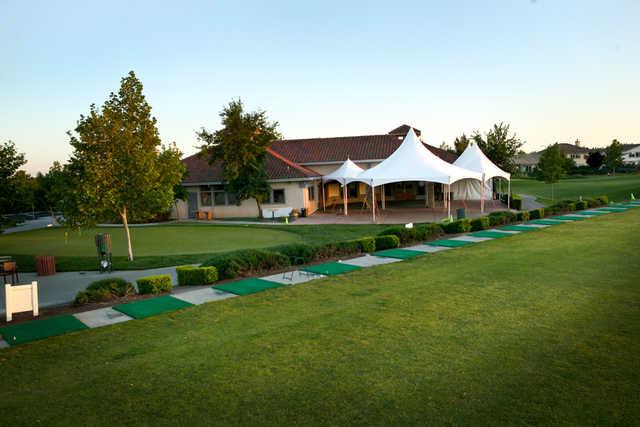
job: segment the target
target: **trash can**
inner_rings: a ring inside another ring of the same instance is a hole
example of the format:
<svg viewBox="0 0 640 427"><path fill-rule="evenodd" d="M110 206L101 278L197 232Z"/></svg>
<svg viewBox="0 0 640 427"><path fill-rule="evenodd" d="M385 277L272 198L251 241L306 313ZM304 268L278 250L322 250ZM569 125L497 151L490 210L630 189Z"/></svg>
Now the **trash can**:
<svg viewBox="0 0 640 427"><path fill-rule="evenodd" d="M36 268L36 272L38 276L45 276L52 275L56 274L56 269L55 260L54 256L36 256L35 259Z"/></svg>
<svg viewBox="0 0 640 427"><path fill-rule="evenodd" d="M466 217L465 208L460 208L456 209L456 215L458 220Z"/></svg>
<svg viewBox="0 0 640 427"><path fill-rule="evenodd" d="M301 208L300 215L302 217L307 217L307 208Z"/></svg>

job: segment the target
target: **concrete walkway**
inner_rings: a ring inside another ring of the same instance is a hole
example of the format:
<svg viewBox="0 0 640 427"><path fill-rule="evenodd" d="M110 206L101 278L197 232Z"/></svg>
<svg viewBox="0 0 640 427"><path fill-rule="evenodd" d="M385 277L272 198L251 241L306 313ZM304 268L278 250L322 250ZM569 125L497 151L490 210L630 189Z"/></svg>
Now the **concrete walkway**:
<svg viewBox="0 0 640 427"><path fill-rule="evenodd" d="M522 200L522 210L528 211L531 210L545 207L546 206L536 201L536 197L531 195L521 194Z"/></svg>
<svg viewBox="0 0 640 427"><path fill-rule="evenodd" d="M53 226L53 220L51 216L43 217L33 220L28 220L23 223L16 226L8 228L3 231L3 234L8 234L39 229L47 228Z"/></svg>

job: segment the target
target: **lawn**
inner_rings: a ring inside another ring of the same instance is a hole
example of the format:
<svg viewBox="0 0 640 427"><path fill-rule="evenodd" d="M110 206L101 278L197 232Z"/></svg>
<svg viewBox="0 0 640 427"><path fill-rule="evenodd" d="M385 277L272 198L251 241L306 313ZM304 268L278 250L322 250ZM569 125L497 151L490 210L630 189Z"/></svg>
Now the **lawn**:
<svg viewBox="0 0 640 427"><path fill-rule="evenodd" d="M58 271L96 270L97 260L94 237L98 233L111 233L115 269L140 269L202 262L209 258L211 254L217 252L251 248L261 248L295 242L323 242L352 239L366 235L374 234L387 226L365 225L346 226L342 225L312 226L277 225L273 226L192 224L131 227L132 241L135 258L133 262L126 261L126 246L123 229L119 227L106 227L75 230L59 227L0 235L0 255L11 255L17 258L21 271L34 271L34 255L55 255Z"/></svg>
<svg viewBox="0 0 640 427"><path fill-rule="evenodd" d="M467 424L482 425L509 424L634 425L640 417L640 288L638 282L640 208L433 254L298 285L204 305L169 314L13 347L0 352L0 375L7 386L0 389L0 416L5 424L170 425L176 424L293 425L348 424L366 425Z"/></svg>
<svg viewBox="0 0 640 427"><path fill-rule="evenodd" d="M554 196L555 200L570 199L576 200L580 197L591 197L601 195L608 195L611 200L616 201L626 200L630 198L630 193L634 193L636 196L640 196L640 175L627 175L607 176L592 176L583 178L563 179L554 185ZM551 204L551 185L532 179L514 179L512 182L512 191L517 194L526 194L536 196L541 203Z"/></svg>

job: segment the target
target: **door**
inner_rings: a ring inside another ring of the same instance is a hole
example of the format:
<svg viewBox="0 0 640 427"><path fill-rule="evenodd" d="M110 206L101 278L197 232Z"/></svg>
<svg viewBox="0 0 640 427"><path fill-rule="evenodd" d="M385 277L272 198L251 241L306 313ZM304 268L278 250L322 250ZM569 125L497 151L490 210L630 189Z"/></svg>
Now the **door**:
<svg viewBox="0 0 640 427"><path fill-rule="evenodd" d="M196 218L196 213L198 209L198 193L196 192L189 192L188 195L188 218Z"/></svg>

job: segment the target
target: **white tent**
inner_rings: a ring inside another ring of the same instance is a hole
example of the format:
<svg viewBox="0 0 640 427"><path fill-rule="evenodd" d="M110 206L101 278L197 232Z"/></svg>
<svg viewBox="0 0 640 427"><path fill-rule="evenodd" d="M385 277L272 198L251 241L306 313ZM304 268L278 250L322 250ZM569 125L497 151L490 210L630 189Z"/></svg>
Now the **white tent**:
<svg viewBox="0 0 640 427"><path fill-rule="evenodd" d="M348 182L359 181L367 184L372 187L373 198L375 198L375 186L396 182L413 181L434 182L444 184L448 186L462 179L473 179L481 181L482 173L468 170L449 163L441 159L428 150L417 137L411 128L399 148L381 163L363 172L355 178L346 180ZM445 201L450 213L449 192L447 187ZM375 200L373 200L373 218L375 222Z"/></svg>
<svg viewBox="0 0 640 427"><path fill-rule="evenodd" d="M343 187L343 196L344 212L346 216L348 213L348 201L347 203L348 192L346 186L348 184L349 180L355 178L363 172L363 169L358 166L348 158L338 169L322 177L323 184L329 181L338 181ZM323 195L322 193L323 201L323 208L324 206L324 184L323 187Z"/></svg>
<svg viewBox="0 0 640 427"><path fill-rule="evenodd" d="M473 171L481 173L484 177L483 181L470 180L466 179L457 182L452 188L456 199L481 199L481 211L484 211L484 200L492 197L491 180L496 177L503 178L509 181L509 192L508 197L510 197L510 174L502 170L489 159L488 159L475 142L470 142L465 150L454 163L454 165Z"/></svg>

